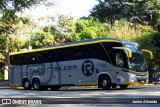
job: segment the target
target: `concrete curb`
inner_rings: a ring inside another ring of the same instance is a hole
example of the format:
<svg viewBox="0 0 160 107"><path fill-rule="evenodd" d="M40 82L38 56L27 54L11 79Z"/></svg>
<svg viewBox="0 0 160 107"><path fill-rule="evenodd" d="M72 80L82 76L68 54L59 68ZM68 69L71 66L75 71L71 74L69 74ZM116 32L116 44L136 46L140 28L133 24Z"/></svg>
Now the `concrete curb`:
<svg viewBox="0 0 160 107"><path fill-rule="evenodd" d="M0 89L10 89L15 87L7 86L0 86Z"/></svg>
<svg viewBox="0 0 160 107"><path fill-rule="evenodd" d="M0 86L9 86L9 80L0 80Z"/></svg>

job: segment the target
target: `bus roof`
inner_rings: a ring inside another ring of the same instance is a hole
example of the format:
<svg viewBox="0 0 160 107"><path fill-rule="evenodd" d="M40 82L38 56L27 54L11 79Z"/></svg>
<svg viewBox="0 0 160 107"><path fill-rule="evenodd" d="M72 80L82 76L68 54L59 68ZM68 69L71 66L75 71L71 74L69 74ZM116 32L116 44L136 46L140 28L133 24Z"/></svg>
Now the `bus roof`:
<svg viewBox="0 0 160 107"><path fill-rule="evenodd" d="M102 38L96 38L83 40L71 42L63 43L48 47L46 47L30 50L18 52L14 52L9 55L11 55L20 54L34 52L48 50L61 48L65 47L80 46L78 45L90 44L102 42L116 42L128 44L138 45L138 43L128 40L119 38L115 38L103 37L104 38L100 37Z"/></svg>

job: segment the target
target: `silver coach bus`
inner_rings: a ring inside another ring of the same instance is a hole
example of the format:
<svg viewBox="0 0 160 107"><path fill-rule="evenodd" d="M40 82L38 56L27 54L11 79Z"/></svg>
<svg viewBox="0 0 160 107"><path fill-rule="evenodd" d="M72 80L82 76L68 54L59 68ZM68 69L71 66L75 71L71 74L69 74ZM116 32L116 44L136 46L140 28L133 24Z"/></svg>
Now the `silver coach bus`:
<svg viewBox="0 0 160 107"><path fill-rule="evenodd" d="M130 85L140 81L148 82L148 75L147 64L144 58L143 53L138 44L134 42L122 39L116 38L94 38L96 39L84 40L76 42L71 42L53 46L54 47L36 49L32 50L11 53L9 57L9 61L10 65L9 68L10 86L21 86L27 90L32 88L36 90L45 90L49 88L52 90L57 90L63 86L78 86L87 85L91 86L95 85L100 88L105 89L116 88L117 85L124 89ZM152 59L153 56L151 52L147 50L142 50L150 53Z"/></svg>

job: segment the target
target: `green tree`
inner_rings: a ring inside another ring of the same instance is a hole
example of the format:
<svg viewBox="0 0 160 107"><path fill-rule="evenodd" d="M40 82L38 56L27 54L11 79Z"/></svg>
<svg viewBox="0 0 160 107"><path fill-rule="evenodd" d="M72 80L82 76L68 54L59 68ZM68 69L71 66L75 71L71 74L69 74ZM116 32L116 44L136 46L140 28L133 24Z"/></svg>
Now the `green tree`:
<svg viewBox="0 0 160 107"><path fill-rule="evenodd" d="M56 42L57 43L61 43L70 41L73 36L75 32L75 27L74 18L69 16L63 15L58 15L58 22L56 27L54 28L56 28L55 37L54 35Z"/></svg>
<svg viewBox="0 0 160 107"><path fill-rule="evenodd" d="M155 74L158 72L159 72L160 68L160 59L159 61L160 57L160 50L159 41L158 41L160 37L160 33L156 32L152 33L149 34L149 33L144 34L140 37L138 37L134 40L140 44L141 48L147 49L152 51L154 56L154 59L152 60L149 59L149 55L146 54L147 62L148 60L149 72L149 76L150 82L154 81L157 79L152 75Z"/></svg>
<svg viewBox="0 0 160 107"><path fill-rule="evenodd" d="M76 27L76 31L74 37L73 35L72 40L76 40L87 39L92 38L105 36L106 34L106 30L107 30L104 25L103 23L102 25L101 21L100 23L98 19L93 19L95 18L91 17L87 19L84 18L80 19L75 23Z"/></svg>
<svg viewBox="0 0 160 107"><path fill-rule="evenodd" d="M75 23L73 17L68 16L64 15L58 15L58 17L56 21L54 17L52 17L48 16L44 18L41 18L41 21L46 21L46 20L50 22L51 23L47 24L46 25L41 27L38 32L42 32L41 33L37 33L33 34L37 36L34 36L32 42L34 45L34 47L36 43L38 47L38 44L40 44L40 47L45 46L51 46L56 44L70 41L75 32ZM44 42L45 40L42 41L42 39L47 39L48 37L49 42L45 43ZM47 35L44 37L45 36L41 37L38 37L41 35L41 36L43 35ZM36 41L38 42L35 43L35 41ZM39 39L41 38L41 40ZM43 34L42 33L43 31ZM44 45L45 44L47 45Z"/></svg>
<svg viewBox="0 0 160 107"><path fill-rule="evenodd" d="M160 13L160 5L159 0L96 0L100 3L96 5L95 5L92 10L91 12L91 16L93 16L97 18L102 22L107 22L111 24L111 27L115 26L114 25L114 21L117 20L122 19L120 18L125 18L129 20L134 24L135 24L146 21L150 23L150 24L154 24L157 23Z"/></svg>
<svg viewBox="0 0 160 107"><path fill-rule="evenodd" d="M9 48L9 35L14 32L14 25L18 23L22 18L19 18L17 14L17 12L19 12L34 5L39 3L45 0L1 0L0 3L0 15L1 13L0 18L0 34L5 37L5 44L6 42L5 47L5 64L6 68L5 66L6 69L8 64ZM7 77L4 78L8 79L8 76L6 75ZM7 71L4 72L7 73Z"/></svg>
<svg viewBox="0 0 160 107"><path fill-rule="evenodd" d="M33 46L33 48L39 48L49 46L53 46L53 45L55 41L53 36L50 32L46 32L42 30L40 30L36 32L35 33L31 38L32 38L31 41L31 46Z"/></svg>

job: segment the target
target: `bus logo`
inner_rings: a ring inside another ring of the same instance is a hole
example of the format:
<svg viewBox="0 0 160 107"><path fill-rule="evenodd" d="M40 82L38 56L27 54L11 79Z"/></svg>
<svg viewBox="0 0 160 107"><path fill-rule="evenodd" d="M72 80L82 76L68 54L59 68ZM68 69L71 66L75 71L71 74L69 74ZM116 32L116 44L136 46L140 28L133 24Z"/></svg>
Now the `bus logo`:
<svg viewBox="0 0 160 107"><path fill-rule="evenodd" d="M93 74L94 70L94 66L92 62L93 61L87 60L83 62L82 67L82 71L85 76L91 76Z"/></svg>

